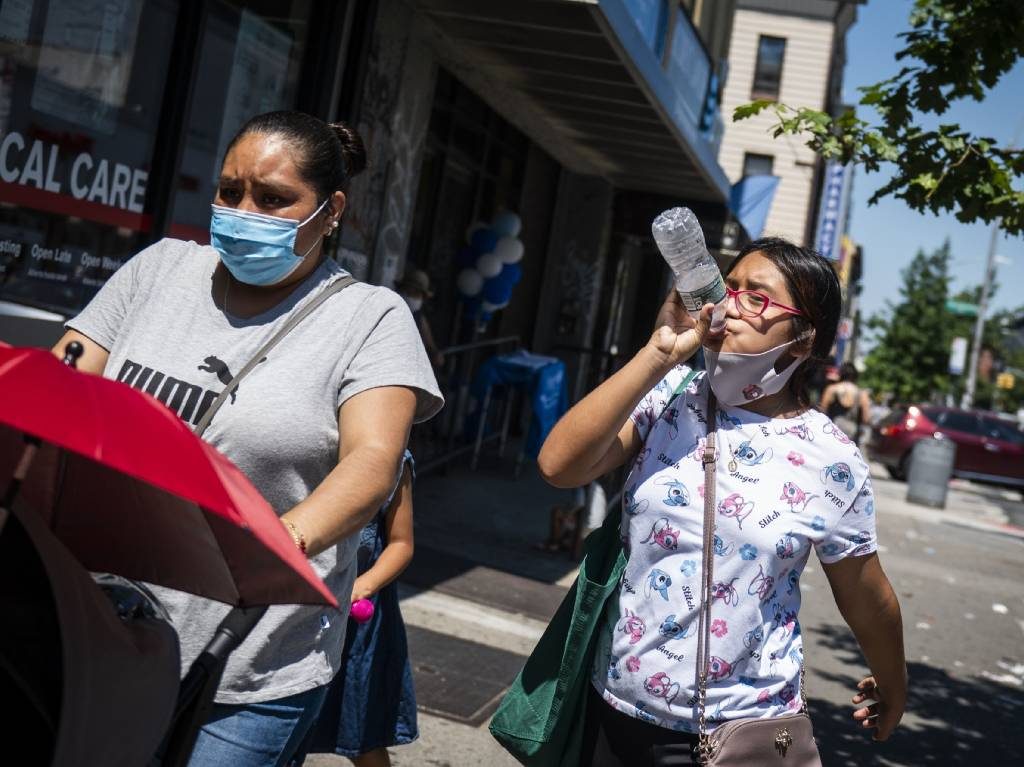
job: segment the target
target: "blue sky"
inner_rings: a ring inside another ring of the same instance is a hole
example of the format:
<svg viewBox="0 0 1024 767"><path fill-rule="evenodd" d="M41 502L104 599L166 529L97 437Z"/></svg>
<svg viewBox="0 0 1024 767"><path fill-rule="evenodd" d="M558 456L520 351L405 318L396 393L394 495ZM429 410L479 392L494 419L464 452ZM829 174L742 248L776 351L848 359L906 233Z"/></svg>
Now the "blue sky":
<svg viewBox="0 0 1024 767"><path fill-rule="evenodd" d="M897 301L901 272L920 247L931 251L949 237L952 249L953 291L982 282L991 228L984 223L968 225L958 222L951 213L938 216L913 212L902 201L888 196L872 207L866 204L872 193L889 179L885 169L870 175L858 168L853 190L850 235L863 246L865 256L862 301L862 310L865 317L883 308L886 300ZM912 0L870 0L858 9L858 19L847 35L848 57L844 80L844 100L855 104L859 99L857 87L883 80L899 71L894 54L904 46L897 33L907 30ZM955 103L942 118L942 122L956 122L969 131L997 139L1002 145L1011 142L1018 131L1024 136L1024 62L1019 62L981 102L965 101ZM1013 308L1024 305L1024 238L1000 236L996 252L1012 262L997 268L999 288L989 305L995 308ZM872 120L875 113L865 106L857 110L864 119Z"/></svg>

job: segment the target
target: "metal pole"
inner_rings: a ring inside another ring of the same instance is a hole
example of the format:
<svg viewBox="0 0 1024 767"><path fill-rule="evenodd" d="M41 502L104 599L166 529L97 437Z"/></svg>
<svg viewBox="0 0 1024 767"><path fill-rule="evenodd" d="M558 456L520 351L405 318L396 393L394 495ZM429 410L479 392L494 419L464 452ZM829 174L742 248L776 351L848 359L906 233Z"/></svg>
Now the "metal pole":
<svg viewBox="0 0 1024 767"><path fill-rule="evenodd" d="M996 219L992 227L984 279L974 331L966 387L961 402L961 408L967 409L972 407L977 383L977 371L991 285L994 279L996 250L1000 228L1000 220Z"/></svg>

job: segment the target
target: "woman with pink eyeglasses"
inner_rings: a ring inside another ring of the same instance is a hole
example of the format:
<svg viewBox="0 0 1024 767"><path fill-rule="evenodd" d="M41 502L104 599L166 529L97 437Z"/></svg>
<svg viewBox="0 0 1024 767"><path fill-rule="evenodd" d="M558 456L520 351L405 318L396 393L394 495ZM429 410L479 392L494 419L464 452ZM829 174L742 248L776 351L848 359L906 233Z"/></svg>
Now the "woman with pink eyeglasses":
<svg viewBox="0 0 1024 767"><path fill-rule="evenodd" d="M628 559L617 593L609 601L593 664L581 765L695 765L702 710L706 734L735 719L782 717L804 709L800 577L812 549L821 563L840 611L856 637L871 673L853 690L853 719L879 742L888 738L902 718L907 692L900 607L878 558L873 496L868 467L854 443L824 414L811 408L806 386L831 353L840 314L840 286L830 263L818 255L779 238L753 241L737 256L726 276L727 308L724 331L710 332L711 304L693 321L673 289L661 309L651 338L632 360L583 399L554 427L538 461L546 480L559 487L581 486L623 465L629 465L620 532ZM704 472L701 457L708 419L717 424L714 521L708 672L704 708L698 707L696 664L702 571ZM707 370L695 375L685 363L703 346Z"/></svg>

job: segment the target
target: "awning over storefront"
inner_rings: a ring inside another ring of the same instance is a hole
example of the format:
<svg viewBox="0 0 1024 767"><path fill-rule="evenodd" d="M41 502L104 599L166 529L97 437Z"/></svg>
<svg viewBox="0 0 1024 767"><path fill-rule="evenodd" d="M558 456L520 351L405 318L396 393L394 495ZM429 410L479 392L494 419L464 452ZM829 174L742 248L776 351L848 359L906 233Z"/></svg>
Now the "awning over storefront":
<svg viewBox="0 0 1024 767"><path fill-rule="evenodd" d="M419 0L436 51L443 64L571 171L603 176L620 188L666 193L690 199L726 202L730 184L717 162L717 129L700 130L713 67L695 29L681 9L668 19L670 4L640 0L518 0L514 3L489 0Z"/></svg>

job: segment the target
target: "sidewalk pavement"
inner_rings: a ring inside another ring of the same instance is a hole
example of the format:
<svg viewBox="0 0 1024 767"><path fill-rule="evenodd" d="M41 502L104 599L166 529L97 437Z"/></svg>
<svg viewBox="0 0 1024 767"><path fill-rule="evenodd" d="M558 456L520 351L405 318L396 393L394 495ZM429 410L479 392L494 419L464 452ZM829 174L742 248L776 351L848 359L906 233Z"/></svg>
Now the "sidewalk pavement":
<svg viewBox="0 0 1024 767"><path fill-rule="evenodd" d="M907 503L905 484L889 479L882 466L872 465L883 563L901 599L912 682L918 685L900 734L884 747L874 744L849 721L851 687L866 671L860 653L832 599L819 564L810 561L800 587L805 597L801 618L809 664L808 689L825 765L1012 764L1021 748L1014 718L1024 712L1024 664L1019 631L1024 631L1024 598L1018 586L1024 577L1024 505L1016 494L959 481L952 483L944 511ZM408 628L419 706L420 739L390 752L397 767L485 765L493 767L516 764L489 735L486 723L575 576L576 566L564 555L539 552L533 545L546 537L550 506L567 501L567 492L549 488L529 466L520 480L513 479L510 467L485 464L477 473L455 466L448 475L428 475L420 480L415 490L416 558L400 583L403 615ZM336 756L315 755L306 760L309 767L335 767L348 762Z"/></svg>

